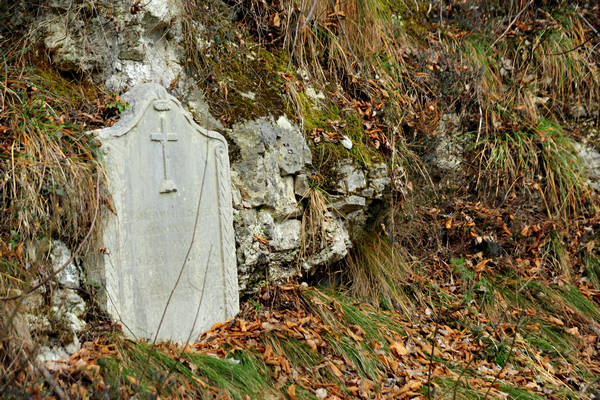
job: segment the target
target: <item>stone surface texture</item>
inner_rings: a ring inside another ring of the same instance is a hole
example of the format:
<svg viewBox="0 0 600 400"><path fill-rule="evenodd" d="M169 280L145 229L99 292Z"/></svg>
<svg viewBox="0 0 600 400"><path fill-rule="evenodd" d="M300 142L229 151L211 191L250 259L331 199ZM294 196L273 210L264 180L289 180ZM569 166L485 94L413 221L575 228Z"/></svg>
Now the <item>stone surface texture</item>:
<svg viewBox="0 0 600 400"><path fill-rule="evenodd" d="M464 138L460 138L462 133L461 128L462 124L460 118L457 114L444 114L441 118L440 124L438 129L439 133L434 151L431 155L433 165L443 172L451 172L456 173L460 171L463 162L464 142Z"/></svg>
<svg viewBox="0 0 600 400"><path fill-rule="evenodd" d="M46 12L38 22L40 28L37 32L55 65L65 71L91 73L98 73L109 90L120 91L144 82L157 82L167 87L176 78L182 70L181 60L184 53L182 46L182 28L180 19L176 18L181 13L180 2L176 0L146 0L139 11L131 12L132 2L128 0L117 0L109 2L75 2L71 0L54 0L49 2Z"/></svg>
<svg viewBox="0 0 600 400"><path fill-rule="evenodd" d="M254 292L267 281L284 280L305 271L312 272L321 265L333 263L345 256L351 244L350 233L364 225L373 203L382 198L390 181L386 164L365 165L350 157L329 169L332 176L324 177L340 183L327 194L328 208L319 245L310 254L302 250L303 226L302 221L311 192L311 177L319 167L312 164L311 150L296 123L278 113L260 118L245 119L225 128L219 119L220 115L211 115L200 86L184 67L190 62L184 46L182 3L177 0L150 0L141 2L141 7L132 14L130 0L117 0L110 2L73 2L69 0L52 0L33 24L37 26L38 42L54 64L67 73L82 72L111 91L118 93L142 83L153 82L167 89L183 103L200 127L223 134L229 144L236 253L240 291ZM188 21L197 34L195 46L200 50L217 44L213 33L219 23ZM307 84L306 94L315 101L322 100L325 95L309 85L307 72L300 69L296 72ZM259 93L243 91L244 100L256 103ZM353 144L349 139L339 144L342 155ZM177 144L168 140L167 149ZM162 145L153 142L156 151ZM98 39L91 43L90 37Z"/></svg>
<svg viewBox="0 0 600 400"><path fill-rule="evenodd" d="M115 126L95 132L102 143L101 151L114 213L106 209L104 214L105 224L102 246L106 249L96 269L88 268L106 290L106 308L114 318L121 322L126 333L133 337L180 341L195 340L199 334L218 322L228 319L238 312L239 304L232 216L231 186L227 143L221 135L198 126L177 100L158 84L142 84L128 91L123 97L131 106Z"/></svg>
<svg viewBox="0 0 600 400"><path fill-rule="evenodd" d="M600 189L600 152L596 151L594 148L589 145L578 143L574 143L575 150L582 163L582 167L583 166L588 177L588 184L595 189L598 190Z"/></svg>
<svg viewBox="0 0 600 400"><path fill-rule="evenodd" d="M80 344L78 336L86 326L84 319L87 307L85 302L78 292L81 287L81 271L77 262L73 261L67 263L71 258L72 253L65 243L58 240L42 239L31 243L26 247L27 262L30 268L47 269L54 271L60 270L56 277L51 291L43 289L26 297L23 304L25 309L25 318L31 332L38 336L47 338L46 345L40 348L36 357L39 361L53 361L66 358L80 349ZM43 298L48 298L47 303Z"/></svg>

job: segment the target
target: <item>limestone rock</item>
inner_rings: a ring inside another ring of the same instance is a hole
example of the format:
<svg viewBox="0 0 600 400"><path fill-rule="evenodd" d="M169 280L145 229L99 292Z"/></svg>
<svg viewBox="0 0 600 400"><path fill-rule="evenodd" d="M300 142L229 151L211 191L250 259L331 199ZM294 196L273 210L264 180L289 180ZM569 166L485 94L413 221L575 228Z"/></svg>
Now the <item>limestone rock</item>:
<svg viewBox="0 0 600 400"><path fill-rule="evenodd" d="M295 177L294 186L294 192L298 197L303 198L308 192L310 188L309 185L308 178L307 174L300 174Z"/></svg>
<svg viewBox="0 0 600 400"><path fill-rule="evenodd" d="M437 139L438 141L434 151L431 157L434 165L442 171L447 171L458 172L463 162L463 157L464 147L460 129L461 125L459 116L455 114L445 114L442 117L439 129L440 133Z"/></svg>
<svg viewBox="0 0 600 400"><path fill-rule="evenodd" d="M80 273L79 269L74 262L70 262L62 271L57 274L57 279L59 283L65 287L75 289L80 287ZM50 259L52 264L53 270L57 270L63 267L63 266L71 257L71 252L63 242L57 241L53 241L52 248L50 254Z"/></svg>
<svg viewBox="0 0 600 400"><path fill-rule="evenodd" d="M51 311L54 318L64 321L66 327L68 327L71 332L75 334L81 331L85 325L85 322L80 318L84 316L86 307L83 299L73 289L65 289L55 291L52 298L52 304Z"/></svg>
<svg viewBox="0 0 600 400"><path fill-rule="evenodd" d="M86 32L83 20L68 17L70 14L64 13L57 16L52 16L43 24L45 32L44 45L49 51L54 65L64 71L77 72L81 71L86 72L91 72L97 69L109 59L109 53L106 47L99 46L89 47L83 46L84 35L88 35L98 37L102 37L101 29L90 27L91 32Z"/></svg>
<svg viewBox="0 0 600 400"><path fill-rule="evenodd" d="M367 176L368 176L369 187L373 189L373 193L365 197L380 198L385 190L391 183L391 179L388 173L388 169L386 164L382 162L382 163L375 164L369 168Z"/></svg>
<svg viewBox="0 0 600 400"><path fill-rule="evenodd" d="M42 346L37 354L36 359L38 362L45 363L52 361L57 361L65 359L65 360L69 358L69 355L63 346Z"/></svg>
<svg viewBox="0 0 600 400"><path fill-rule="evenodd" d="M63 71L92 73L103 81L109 90L120 92L131 86L146 82L155 82L167 86L178 77L182 70L182 62L185 53L182 44L182 28L180 20L176 18L181 12L178 0L146 0L138 12L130 13L131 2L124 1L87 3L64 0L52 0L36 23L42 28L39 33L40 39L48 51L54 65Z"/></svg>
<svg viewBox="0 0 600 400"><path fill-rule="evenodd" d="M326 219L322 228L325 235L323 248L315 254L309 255L302 266L306 270L311 270L316 266L329 264L343 259L348 253L348 251L352 246L348 232L342 220L330 214L328 219Z"/></svg>
<svg viewBox="0 0 600 400"><path fill-rule="evenodd" d="M186 94L183 100L185 105L199 125L207 129L219 132L223 132L225 129L221 122L212 116L209 110L209 107L205 100L204 93L197 87L195 82L188 80L181 84L181 90Z"/></svg>
<svg viewBox="0 0 600 400"><path fill-rule="evenodd" d="M335 211L345 214L351 213L355 211L361 210L365 207L366 203L365 198L360 196L352 195L350 196L342 196L332 203L331 206Z"/></svg>
<svg viewBox="0 0 600 400"><path fill-rule="evenodd" d="M235 219L238 265L240 287L243 291L256 289L250 286L258 271L266 271L271 279L286 279L297 272L288 268L289 264L294 262L297 251L301 244L302 224L299 219L289 219L276 223L271 213L265 210L248 209L237 211Z"/></svg>
<svg viewBox="0 0 600 400"><path fill-rule="evenodd" d="M588 176L590 186L597 190L600 190L600 153L590 146L579 143L574 143L575 150L582 163L583 166Z"/></svg>
<svg viewBox="0 0 600 400"><path fill-rule="evenodd" d="M30 244L27 250L29 264L40 265L48 265L55 271L60 270L71 257L71 252L64 242L58 240L42 239ZM76 289L80 287L80 270L74 261L72 261L56 275L56 280L61 286L69 288Z"/></svg>
<svg viewBox="0 0 600 400"><path fill-rule="evenodd" d="M246 202L250 207L258 207L265 206L270 208L275 218L280 220L289 216L298 214L297 202L295 196L294 179L292 175L311 163L311 154L301 133L295 128L275 123L270 119L262 118L254 121L249 121L234 126L230 134L231 139L239 149L239 159L232 163L232 179L236 187L240 190L242 201Z"/></svg>
<svg viewBox="0 0 600 400"><path fill-rule="evenodd" d="M339 179L337 190L342 193L356 193L367 187L367 183L365 175L362 169L350 160L341 160L336 169Z"/></svg>

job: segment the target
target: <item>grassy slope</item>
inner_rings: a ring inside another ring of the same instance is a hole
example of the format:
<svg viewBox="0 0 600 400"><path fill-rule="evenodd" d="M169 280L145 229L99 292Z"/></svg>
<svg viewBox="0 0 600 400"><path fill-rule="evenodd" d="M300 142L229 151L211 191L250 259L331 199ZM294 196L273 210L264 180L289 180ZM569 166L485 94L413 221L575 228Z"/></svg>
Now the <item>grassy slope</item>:
<svg viewBox="0 0 600 400"><path fill-rule="evenodd" d="M445 2L444 25L419 2L356 1L342 4L345 23L331 18L331 10L317 10L306 30L296 33L293 16L271 3L242 1L238 24L221 18L229 10L223 4L206 15L220 22L214 33L224 45L210 49L212 56L204 59L190 47L188 56L206 88L213 112L227 124L232 118L262 116L270 109L286 112L302 124L315 156L314 187L326 195L332 161L348 155L362 164L382 160L401 174L389 198L385 233L378 226L358 239L355 253L341 266L342 284L333 288L269 287L244 302L240 316L213 329L197 343L182 346L127 341L112 325L101 325L93 314L83 349L69 360L50 366L58 383L74 398L172 397L179 398L317 398L326 392L327 398L588 399L599 389L600 279L600 218L571 143L583 138L583 121L574 119L569 108L579 104L592 111L598 104L597 50L588 23L599 25L589 10L564 4L527 8L511 26L523 3L499 12L484 1L480 15L460 2ZM7 216L0 229L0 282L3 294L24 286L44 273L23 269L20 245L28 238L46 235L77 243L86 231L93 202L93 146L81 132L113 118L120 100L43 69L19 68L18 55L7 53L0 120L1 201ZM435 142L442 113L456 112L462 116L461 137L466 143L465 175L440 180L427 174L424 156ZM53 384L23 373L13 377L7 393L52 394ZM312 84L327 97L317 101L306 94L306 83L295 75L300 66L313 76ZM237 93L258 81L266 82L255 105ZM348 153L338 142L342 134L350 137L356 146ZM196 2L189 1L187 18L200 18ZM255 58L238 58L258 45ZM223 61L224 69L210 64L209 59ZM280 13L280 26L275 26L273 14ZM195 37L188 20L186 35Z"/></svg>

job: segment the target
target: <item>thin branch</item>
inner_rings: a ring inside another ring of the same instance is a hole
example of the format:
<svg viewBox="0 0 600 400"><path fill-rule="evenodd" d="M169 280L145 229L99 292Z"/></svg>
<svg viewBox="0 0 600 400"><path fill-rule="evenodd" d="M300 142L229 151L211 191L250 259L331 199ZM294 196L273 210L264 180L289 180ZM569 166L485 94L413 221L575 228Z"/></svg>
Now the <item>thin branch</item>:
<svg viewBox="0 0 600 400"><path fill-rule="evenodd" d="M304 22L300 28L300 30L302 30L307 26L310 21L318 3L318 0L314 0L314 1Z"/></svg>
<svg viewBox="0 0 600 400"><path fill-rule="evenodd" d="M517 21L519 18L525 11L533 2L533 0L530 0L525 7L524 6L507 27L503 33L491 44L490 48L495 46L495 44L505 36L512 27Z"/></svg>
<svg viewBox="0 0 600 400"><path fill-rule="evenodd" d="M587 25L594 31L599 38L600 38L600 32L582 15L584 14L579 14L579 16L586 24Z"/></svg>
<svg viewBox="0 0 600 400"><path fill-rule="evenodd" d="M287 71L289 70L291 65L293 56L295 51L299 32L300 17L299 17L297 23L296 21L296 26L293 44L292 45L291 52L286 70ZM304 0L303 0L301 4L301 12L304 7Z"/></svg>
<svg viewBox="0 0 600 400"><path fill-rule="evenodd" d="M21 294L13 296L4 297L0 297L0 301L10 301L19 299L32 293L46 284L53 279L69 265L70 265L79 254L86 243L89 239L94 229L96 223L100 202L99 190L100 170L97 171L96 192L96 204L92 221L89 229L85 236L71 256L62 266L54 271L38 284Z"/></svg>
<svg viewBox="0 0 600 400"><path fill-rule="evenodd" d="M178 358L176 359L176 363L172 365L169 371L165 377L162 384L157 388L156 394L159 395L162 389L163 384L167 384L168 380L170 376L175 370L178 365L183 365L180 360L183 356L186 348L190 342L199 316L201 307L203 303L203 299L205 291L206 281L209 266L213 248L213 244L211 243L208 256L206 261L201 292L200 298L193 323L190 332L186 341L182 348Z"/></svg>
<svg viewBox="0 0 600 400"><path fill-rule="evenodd" d="M439 324L435 323L436 327L433 335L432 342L432 347L430 356L428 373L427 388L427 396L428 400L431 400L431 384L432 372L433 360L435 349L436 340L439 327Z"/></svg>
<svg viewBox="0 0 600 400"><path fill-rule="evenodd" d="M197 206L191 239L183 262L176 280L167 300L158 326L152 344L156 343L157 339L169 306L175 291L178 286L182 276L190 254L194 244L199 220L201 204L202 199L207 167L209 152L208 153L209 147L207 144L206 149L204 167Z"/></svg>
<svg viewBox="0 0 600 400"><path fill-rule="evenodd" d="M572 48L571 49L556 53L548 53L544 55L551 56L558 56L567 54L576 50L577 50L585 45L593 39L594 39L594 36L590 36L589 38L580 44Z"/></svg>

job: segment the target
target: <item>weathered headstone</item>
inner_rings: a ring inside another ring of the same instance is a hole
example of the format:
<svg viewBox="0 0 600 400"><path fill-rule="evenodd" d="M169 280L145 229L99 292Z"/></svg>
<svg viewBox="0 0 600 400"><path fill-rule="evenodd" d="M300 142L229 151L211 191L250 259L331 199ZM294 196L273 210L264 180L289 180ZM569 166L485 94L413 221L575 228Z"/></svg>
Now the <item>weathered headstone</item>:
<svg viewBox="0 0 600 400"><path fill-rule="evenodd" d="M156 84L144 84L131 89L123 98L130 106L115 126L98 131L111 201L104 211L104 226L101 245L103 254L90 275L103 284L107 311L122 325L124 331L133 337L186 342L195 338L214 324L234 316L239 308L233 227L230 176L227 143L221 135L198 126L177 100Z"/></svg>

